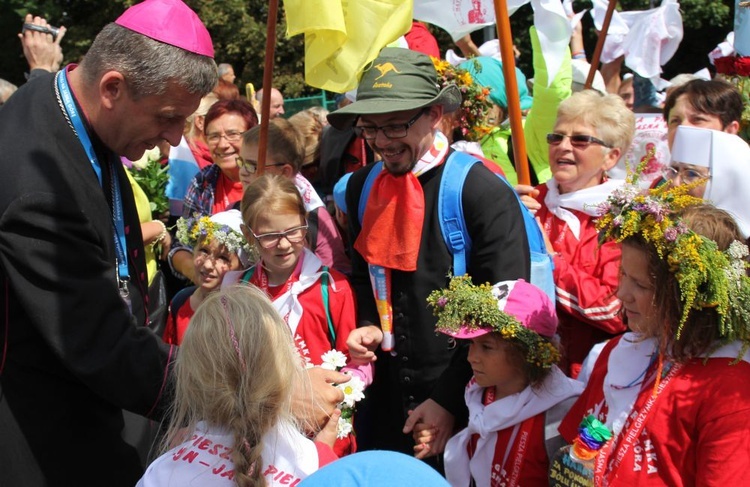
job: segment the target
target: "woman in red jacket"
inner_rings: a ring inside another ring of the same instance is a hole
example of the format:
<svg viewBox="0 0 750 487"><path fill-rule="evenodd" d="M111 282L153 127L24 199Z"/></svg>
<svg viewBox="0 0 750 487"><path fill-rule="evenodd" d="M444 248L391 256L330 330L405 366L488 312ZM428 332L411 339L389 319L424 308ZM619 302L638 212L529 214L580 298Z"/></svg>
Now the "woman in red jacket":
<svg viewBox="0 0 750 487"><path fill-rule="evenodd" d="M605 200L613 190L621 186L624 181L607 179L606 173L628 149L634 135L634 117L621 98L615 95L603 95L590 89L575 94L561 103L553 132L547 135L550 166L553 176L550 180L534 189L527 187L518 187L518 192L525 192L535 197L524 196L524 201L530 209L534 210L548 240L548 249L554 256L559 331L563 352L562 369L573 377L577 376L582 362L593 345L627 330L619 315L620 302L615 295L619 271L620 249L615 243L599 244L598 233L594 225L597 205Z"/></svg>

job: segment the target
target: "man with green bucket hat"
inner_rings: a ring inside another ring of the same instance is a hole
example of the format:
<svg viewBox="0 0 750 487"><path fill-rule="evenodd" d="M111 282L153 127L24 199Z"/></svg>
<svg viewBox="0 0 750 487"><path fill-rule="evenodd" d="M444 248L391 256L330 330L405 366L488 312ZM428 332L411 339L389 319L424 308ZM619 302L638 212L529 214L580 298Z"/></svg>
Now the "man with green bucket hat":
<svg viewBox="0 0 750 487"><path fill-rule="evenodd" d="M414 442L409 435L423 423L438 428L437 438L428 446L434 454L441 453L454 428L467 418L462 393L472 374L466 358L468 348L434 332L436 320L425 304L430 291L448 286L453 263L452 256L444 242L438 217L438 190L447 160L453 156L446 138L438 129L443 114L458 109L462 94L454 84L439 90L436 71L429 56L402 48L385 48L362 75L355 102L328 115L329 122L338 129L353 126L383 161L355 171L348 184L346 197L352 243L352 282L358 298L358 327L347 340L352 359L360 363L375 361L375 379L357 413L355 426L359 449L384 449L413 453ZM529 277L529 255L522 214L512 190L481 164L472 164L461 189L461 207L471 244L466 268L476 284ZM359 214L360 196L366 186L368 197L362 199L362 218Z"/></svg>

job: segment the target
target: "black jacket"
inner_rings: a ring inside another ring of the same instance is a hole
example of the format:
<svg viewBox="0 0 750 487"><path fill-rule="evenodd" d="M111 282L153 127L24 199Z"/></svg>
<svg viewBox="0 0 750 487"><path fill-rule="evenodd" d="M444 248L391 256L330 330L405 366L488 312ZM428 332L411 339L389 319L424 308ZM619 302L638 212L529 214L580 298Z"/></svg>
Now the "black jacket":
<svg viewBox="0 0 750 487"><path fill-rule="evenodd" d="M0 486L71 485L134 485L143 471L136 452L121 439L122 409L159 416L167 388L168 362L174 351L147 329L144 302L147 289L140 228L129 183L118 157L105 147L92 131L88 130L103 170L104 192L79 141L64 118L54 92L54 76L37 76L17 91L0 113L0 284L2 291L0 314ZM112 169L117 171L124 207L133 311L132 317L120 297L116 277L110 186Z"/></svg>
<svg viewBox="0 0 750 487"><path fill-rule="evenodd" d="M452 265L452 257L444 243L438 219L437 195L444 164L419 177L425 196L425 216L416 272L392 271L393 328L395 337L395 354L378 351L374 383L366 392L366 401L359 419L358 442L364 449L376 448L393 449L411 453L412 441L401 433L408 411L430 397L456 415L459 422L466 413L463 397L464 388L471 376L471 370L466 360L467 343L458 344L448 337L435 331L436 319L425 301L430 292L448 286ZM507 185L479 163L469 171L462 193L465 221L473 245L467 268L476 284L521 278L529 279L529 254L523 219L517 199ZM357 295L359 324L379 323L366 263L358 252L352 248L352 284ZM348 218L353 243L359 235L360 227L357 210L364 181L373 165L354 172L348 184L347 195Z"/></svg>

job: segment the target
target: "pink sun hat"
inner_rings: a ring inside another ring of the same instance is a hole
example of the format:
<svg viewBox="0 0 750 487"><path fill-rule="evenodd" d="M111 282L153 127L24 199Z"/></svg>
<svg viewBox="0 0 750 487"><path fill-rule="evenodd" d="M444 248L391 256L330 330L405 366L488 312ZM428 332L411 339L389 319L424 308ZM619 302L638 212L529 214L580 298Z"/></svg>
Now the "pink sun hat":
<svg viewBox="0 0 750 487"><path fill-rule="evenodd" d="M555 306L544 291L520 278L519 280L501 281L491 287L492 295L496 298L499 310L514 317L526 328L546 338L551 338L555 335L558 323ZM455 332L442 331L455 338L464 339L472 339L496 331L490 326L478 328L469 328L464 326Z"/></svg>
<svg viewBox="0 0 750 487"><path fill-rule="evenodd" d="M214 58L214 49L210 34L196 13L192 10L181 0L146 0L127 9L114 23L155 40L201 55Z"/></svg>

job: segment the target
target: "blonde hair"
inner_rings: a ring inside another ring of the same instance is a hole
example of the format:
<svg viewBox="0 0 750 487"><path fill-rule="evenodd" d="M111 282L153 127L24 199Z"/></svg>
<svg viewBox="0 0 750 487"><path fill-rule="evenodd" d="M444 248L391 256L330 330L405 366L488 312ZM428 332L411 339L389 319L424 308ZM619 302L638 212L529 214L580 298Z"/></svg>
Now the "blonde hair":
<svg viewBox="0 0 750 487"><path fill-rule="evenodd" d="M235 471L234 481L241 487L267 485L262 473L263 436L281 421L292 421L291 406L292 388L302 380L303 368L288 327L263 292L252 286L239 285L218 291L207 298L195 313L186 332L175 364L176 392L173 414L164 444L164 450L168 450L170 445L184 441L195 431L197 422L204 421L210 425L228 430L234 435L234 447L231 455Z"/></svg>
<svg viewBox="0 0 750 487"><path fill-rule="evenodd" d="M320 137L324 126L318 117L308 109L298 113L289 118L289 121L299 133L302 138L304 146L304 154L302 162L302 166L310 164L319 159L320 153Z"/></svg>
<svg viewBox="0 0 750 487"><path fill-rule="evenodd" d="M205 116L210 108L214 104L219 101L218 97L213 93L210 93L202 97L199 105L195 112L194 112L187 118L186 123L187 130L185 135L192 138L199 134L202 134L202 131L196 127L195 122L196 117L205 117Z"/></svg>
<svg viewBox="0 0 750 487"><path fill-rule="evenodd" d="M241 203L242 223L253 230L261 213L290 214L299 214L304 220L307 213L302 199L297 188L291 180L283 176L270 174L265 174L249 184L244 193Z"/></svg>
<svg viewBox="0 0 750 487"><path fill-rule="evenodd" d="M267 144L267 153L269 158L280 164L287 164L291 166L295 175L299 172L302 166L305 155L305 140L292 123L288 120L280 117L277 117L270 120L268 125ZM243 145L258 145L260 137L260 125L257 125L246 132L243 138Z"/></svg>
<svg viewBox="0 0 750 487"><path fill-rule="evenodd" d="M594 90L583 90L574 94L559 104L556 124L563 123L581 123L589 126L595 131L596 136L613 147L620 149L621 154L625 154L630 147L635 131L635 117L632 111L628 109L624 101L619 95L611 94L604 95Z"/></svg>

